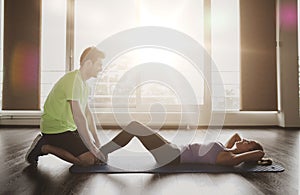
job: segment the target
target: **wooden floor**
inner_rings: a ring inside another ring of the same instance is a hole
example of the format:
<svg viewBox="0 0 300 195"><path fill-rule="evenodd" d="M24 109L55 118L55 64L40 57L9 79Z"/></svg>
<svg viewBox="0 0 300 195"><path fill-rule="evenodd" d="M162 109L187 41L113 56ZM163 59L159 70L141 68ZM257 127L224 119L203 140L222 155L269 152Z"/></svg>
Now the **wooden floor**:
<svg viewBox="0 0 300 195"><path fill-rule="evenodd" d="M273 158L274 161L283 165L286 170L280 173L215 174L194 173L188 174L78 174L70 174L68 169L71 165L51 155L41 157L37 169L30 169L24 159L25 154L33 139L40 130L33 128L0 128L0 194L86 194L90 195L95 194L124 194L133 195L137 194L150 195L169 194L176 195L184 194L188 195L195 194L283 194L299 194L299 130L287 130L276 128L263 128L223 129L220 133L218 139L223 142L234 132L239 132L242 136L257 140L263 143L267 156ZM193 141L202 139L207 131L199 129L196 133L189 131L181 131L180 136L184 141L186 137L192 137ZM130 150L144 150L137 140L133 140L126 148ZM98 132L102 137L106 137L103 143L118 132L114 131ZM174 136L175 131L165 130L160 132L165 137L171 141ZM180 139L176 139L176 144L180 144Z"/></svg>

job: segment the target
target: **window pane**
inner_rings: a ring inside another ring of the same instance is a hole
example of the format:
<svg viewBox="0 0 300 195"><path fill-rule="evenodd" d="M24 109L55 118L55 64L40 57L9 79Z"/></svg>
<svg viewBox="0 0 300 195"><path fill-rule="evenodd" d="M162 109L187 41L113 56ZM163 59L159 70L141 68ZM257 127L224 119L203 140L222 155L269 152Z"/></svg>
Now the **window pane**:
<svg viewBox="0 0 300 195"><path fill-rule="evenodd" d="M136 27L137 9L137 5L136 0L76 0L75 3L75 46L74 50L75 54L74 59L74 67L79 69L79 60L81 52L87 47L92 45L96 46L98 44L106 38L118 32L131 28Z"/></svg>
<svg viewBox="0 0 300 195"><path fill-rule="evenodd" d="M79 67L78 63L81 53L87 46L99 44L101 41L115 33L135 27L142 26L159 26L171 28L187 34L196 40L201 44L203 43L203 0L197 0L184 1L180 0L163 0L159 1L147 0L113 0L109 1L99 0L76 0L75 5L75 68ZM176 54L160 49L140 49L129 52L121 56L109 65L97 80L94 91L94 97L93 105L104 108L111 106L112 102L111 98L115 86L124 73L136 65L148 62L156 62L168 65L179 71L188 80L197 96L198 104L203 104L203 80L202 75L196 75L197 72L189 62ZM180 102L173 91L160 83L148 83L135 89L129 101L129 106L137 108L141 105L149 105L155 103L178 105Z"/></svg>
<svg viewBox="0 0 300 195"><path fill-rule="evenodd" d="M44 103L45 99L55 83L60 77L64 75L65 71L66 45L66 4L67 0L43 0L42 7L42 34L41 57L41 108L43 108Z"/></svg>
<svg viewBox="0 0 300 195"><path fill-rule="evenodd" d="M203 104L203 98L204 84L202 76L196 73L197 71L189 62L178 55L171 52L160 49L154 49L149 48L145 49L141 49L128 52L121 56L111 63L111 65L103 71L103 72L98 78L96 82L96 86L93 94L95 102L93 104L99 107L108 107L106 104L112 105L111 97L112 97L115 86L126 72L135 66L138 65L160 61L160 63L173 68L186 79L186 82L191 86L199 104ZM146 105L150 105L154 103L160 103L166 105L179 105L181 103L176 94L170 87L158 82L142 83L140 79L141 75L134 75L137 77L131 79L129 85L134 86L142 85L136 88L133 92L130 102L131 107L139 107L139 104ZM171 83L178 86L182 83Z"/></svg>
<svg viewBox="0 0 300 195"><path fill-rule="evenodd" d="M212 69L212 80L213 85L212 87L216 89L220 87L220 83L213 82L218 71L221 76L224 85L226 106L226 110L239 110L239 101L240 97L239 88L240 82L239 77L240 73L239 72L240 62L239 55L240 57L239 44L239 1L233 0L212 0L212 8L211 6L212 14L212 57L218 69L219 70ZM218 109L222 108L222 101L225 101L221 98L215 97L213 98L217 101L213 108Z"/></svg>

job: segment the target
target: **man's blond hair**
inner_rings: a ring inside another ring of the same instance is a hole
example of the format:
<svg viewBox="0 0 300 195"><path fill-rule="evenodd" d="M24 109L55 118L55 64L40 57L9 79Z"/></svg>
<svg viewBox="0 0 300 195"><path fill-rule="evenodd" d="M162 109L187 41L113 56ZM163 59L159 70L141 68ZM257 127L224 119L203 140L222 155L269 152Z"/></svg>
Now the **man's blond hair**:
<svg viewBox="0 0 300 195"><path fill-rule="evenodd" d="M105 57L104 53L96 48L97 47L89 47L85 49L82 53L80 59L80 65L82 66L87 60L91 60L93 63L97 61L98 58L102 58L101 59Z"/></svg>

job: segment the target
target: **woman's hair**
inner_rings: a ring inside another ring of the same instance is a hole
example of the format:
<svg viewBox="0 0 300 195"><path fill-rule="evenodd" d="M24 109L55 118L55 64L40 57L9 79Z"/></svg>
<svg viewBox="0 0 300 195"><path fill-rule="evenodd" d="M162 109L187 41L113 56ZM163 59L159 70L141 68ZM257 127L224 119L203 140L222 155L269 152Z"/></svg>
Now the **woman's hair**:
<svg viewBox="0 0 300 195"><path fill-rule="evenodd" d="M80 65L82 66L87 60L91 60L93 63L97 61L98 58L104 58L105 56L103 52L99 50L95 47L89 47L85 49L82 53L80 59Z"/></svg>

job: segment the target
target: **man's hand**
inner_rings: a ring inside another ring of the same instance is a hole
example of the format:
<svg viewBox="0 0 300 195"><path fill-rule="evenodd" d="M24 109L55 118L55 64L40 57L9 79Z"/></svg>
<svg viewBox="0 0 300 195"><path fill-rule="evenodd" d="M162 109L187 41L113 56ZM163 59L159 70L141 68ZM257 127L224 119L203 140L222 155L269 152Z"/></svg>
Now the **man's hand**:
<svg viewBox="0 0 300 195"><path fill-rule="evenodd" d="M107 158L104 154L100 149L96 147L96 146L95 144L93 148L90 149L93 151L91 151L96 157L98 159L102 162L105 163L107 162Z"/></svg>
<svg viewBox="0 0 300 195"><path fill-rule="evenodd" d="M101 146L100 141L99 140L95 140L95 142L94 143L97 148L100 148Z"/></svg>

